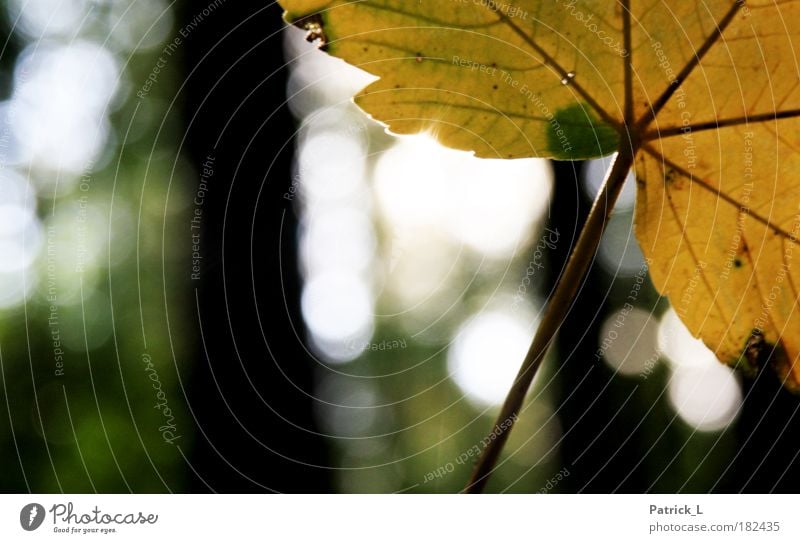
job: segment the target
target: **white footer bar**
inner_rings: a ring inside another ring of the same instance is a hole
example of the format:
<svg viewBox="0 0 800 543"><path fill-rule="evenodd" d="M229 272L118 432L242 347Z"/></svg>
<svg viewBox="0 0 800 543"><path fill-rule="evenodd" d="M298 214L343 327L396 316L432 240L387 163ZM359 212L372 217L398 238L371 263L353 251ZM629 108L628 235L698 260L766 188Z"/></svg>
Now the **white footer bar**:
<svg viewBox="0 0 800 543"><path fill-rule="evenodd" d="M57 541L159 542L193 537L200 541L295 541L329 543L455 541L558 541L582 537L589 541L707 541L800 542L797 497L788 495L646 495L491 495L487 496L441 495L326 495L5 495L0 495L0 542Z"/></svg>

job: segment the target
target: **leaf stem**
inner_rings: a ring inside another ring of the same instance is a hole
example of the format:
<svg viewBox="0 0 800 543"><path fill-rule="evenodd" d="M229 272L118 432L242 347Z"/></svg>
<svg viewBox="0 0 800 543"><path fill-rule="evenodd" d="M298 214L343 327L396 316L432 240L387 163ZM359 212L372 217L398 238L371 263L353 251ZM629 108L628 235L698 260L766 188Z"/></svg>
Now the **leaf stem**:
<svg viewBox="0 0 800 543"><path fill-rule="evenodd" d="M621 191L639 145L637 141L622 146L595 200L562 275L547 306L528 352L502 407L488 445L483 452L464 491L468 493L481 493L493 471L535 375L549 347L575 300L579 289L592 262L615 203Z"/></svg>

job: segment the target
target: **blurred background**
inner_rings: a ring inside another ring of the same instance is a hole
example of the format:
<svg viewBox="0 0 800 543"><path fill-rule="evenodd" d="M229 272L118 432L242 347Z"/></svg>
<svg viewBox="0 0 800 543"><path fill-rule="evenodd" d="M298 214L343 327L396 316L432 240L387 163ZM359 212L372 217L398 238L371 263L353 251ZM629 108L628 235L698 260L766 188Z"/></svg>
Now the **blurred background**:
<svg viewBox="0 0 800 543"><path fill-rule="evenodd" d="M574 163L481 160L440 146L428 135L395 138L358 111L350 99L371 77L321 53L296 29L285 29L276 4L153 0L8 0L3 3L3 46L0 52L0 422L0 490L10 492L457 492L462 488L537 326L538 320L611 159ZM629 181L576 305L536 381L488 490L496 492L759 492L799 490L797 401L768 372L748 382L718 363L653 289L632 232L634 184Z"/></svg>

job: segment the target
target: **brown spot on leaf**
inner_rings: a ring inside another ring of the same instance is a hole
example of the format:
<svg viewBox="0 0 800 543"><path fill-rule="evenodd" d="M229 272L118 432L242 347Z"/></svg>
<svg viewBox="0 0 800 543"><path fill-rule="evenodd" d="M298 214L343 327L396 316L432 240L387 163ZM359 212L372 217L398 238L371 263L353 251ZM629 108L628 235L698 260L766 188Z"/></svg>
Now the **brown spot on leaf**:
<svg viewBox="0 0 800 543"><path fill-rule="evenodd" d="M762 332L758 330L754 330L745 345L743 355L746 365L742 368L748 376L753 376L768 363L771 351L773 350L771 345L766 341Z"/></svg>
<svg viewBox="0 0 800 543"><path fill-rule="evenodd" d="M749 361L754 362L758 362L759 358L763 352L764 348L767 344L761 331L754 331L751 335L746 345L745 353Z"/></svg>
<svg viewBox="0 0 800 543"><path fill-rule="evenodd" d="M668 185L677 190L681 190L684 186L684 177L676 172L673 168L668 167L665 171L664 176L665 184Z"/></svg>
<svg viewBox="0 0 800 543"><path fill-rule="evenodd" d="M738 254L743 255L748 254L749 252L749 248L744 238L742 238L738 248Z"/></svg>
<svg viewBox="0 0 800 543"><path fill-rule="evenodd" d="M795 392L799 391L800 387L785 350L780 342L773 344L767 341L762 331L755 329L747 341L741 358L736 366L748 377L755 377L763 368L770 366L786 388Z"/></svg>

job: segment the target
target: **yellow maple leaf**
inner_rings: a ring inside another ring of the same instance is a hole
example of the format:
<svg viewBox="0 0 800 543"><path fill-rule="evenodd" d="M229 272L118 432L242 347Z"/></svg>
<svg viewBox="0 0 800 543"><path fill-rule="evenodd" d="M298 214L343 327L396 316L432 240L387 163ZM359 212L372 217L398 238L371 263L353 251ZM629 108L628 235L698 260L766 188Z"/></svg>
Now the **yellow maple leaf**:
<svg viewBox="0 0 800 543"><path fill-rule="evenodd" d="M669 299L691 332L704 340L722 362L753 372L769 362L789 389L800 390L800 315L798 311L800 208L800 70L796 44L800 36L800 1L712 0L693 2L574 0L279 0L288 21L304 28L328 52L378 77L355 97L359 106L398 135L428 131L445 145L490 158L548 157L558 159L585 159L619 151L635 169L637 180L636 232L656 287Z"/></svg>

